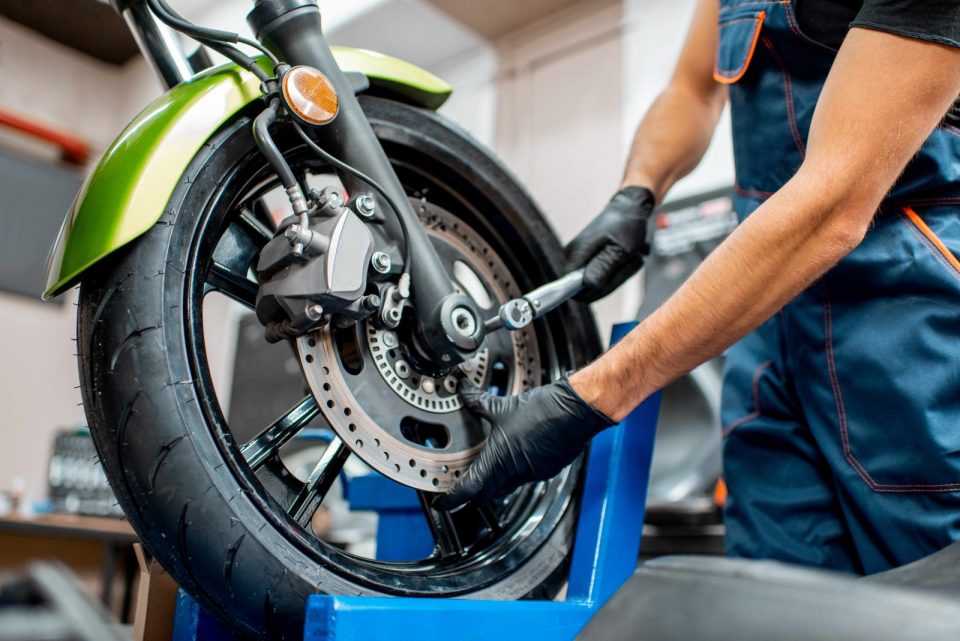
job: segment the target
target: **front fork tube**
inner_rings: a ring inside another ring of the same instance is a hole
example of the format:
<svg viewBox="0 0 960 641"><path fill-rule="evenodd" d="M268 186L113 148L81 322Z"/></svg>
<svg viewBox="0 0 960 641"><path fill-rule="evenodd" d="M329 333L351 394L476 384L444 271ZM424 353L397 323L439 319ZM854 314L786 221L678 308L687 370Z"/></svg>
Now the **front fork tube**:
<svg viewBox="0 0 960 641"><path fill-rule="evenodd" d="M308 65L318 69L328 77L339 95L340 109L336 118L328 125L312 129L312 133L323 148L349 165L356 167L378 182L401 209L395 213L405 219L412 265L406 266L410 274L416 313L429 349L442 361L453 364L464 359L445 334L442 319L451 297L456 296L455 288L429 238L422 228L404 189L380 144L356 97L353 85L339 67L322 32L320 14L316 5L308 0L273 0L259 3L247 17L259 40L291 65ZM371 191L368 186L345 172L337 173L350 194L358 194ZM397 221L387 215L385 222L387 235L394 239L402 239L402 231ZM377 199L378 211L388 211L390 206L377 194L370 194Z"/></svg>

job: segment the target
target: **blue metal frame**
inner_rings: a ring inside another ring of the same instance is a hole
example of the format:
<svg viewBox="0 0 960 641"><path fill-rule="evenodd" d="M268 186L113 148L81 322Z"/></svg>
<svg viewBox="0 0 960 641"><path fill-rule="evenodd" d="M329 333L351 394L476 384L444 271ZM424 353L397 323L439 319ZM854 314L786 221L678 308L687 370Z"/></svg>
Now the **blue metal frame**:
<svg viewBox="0 0 960 641"><path fill-rule="evenodd" d="M460 641L478 641L498 638L531 641L571 641L599 609L634 572L639 551L660 398L659 393L642 404L619 425L597 436L590 448L565 601L494 601L313 595L307 602L304 641L369 641L398 637L422 639L442 638ZM227 637L203 624L206 614L181 602L177 611L177 624L173 641L228 641ZM627 334L636 323L627 323L614 326L613 343ZM397 510L409 508L398 494Z"/></svg>

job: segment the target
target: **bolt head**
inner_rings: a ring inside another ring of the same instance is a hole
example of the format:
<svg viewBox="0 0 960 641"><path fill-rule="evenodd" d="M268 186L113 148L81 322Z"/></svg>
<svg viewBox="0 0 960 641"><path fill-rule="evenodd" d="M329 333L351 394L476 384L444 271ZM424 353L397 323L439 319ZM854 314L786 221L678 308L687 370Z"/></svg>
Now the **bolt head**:
<svg viewBox="0 0 960 641"><path fill-rule="evenodd" d="M321 318L324 310L322 306L318 304L314 304L307 307L306 312L307 316L313 320L317 320Z"/></svg>
<svg viewBox="0 0 960 641"><path fill-rule="evenodd" d="M431 378L424 377L421 382L421 388L425 393L430 394L435 393L436 389L436 385L435 381Z"/></svg>
<svg viewBox="0 0 960 641"><path fill-rule="evenodd" d="M406 379L410 377L411 371L409 366L406 361L400 360L395 363L394 368L397 375L400 379Z"/></svg>
<svg viewBox="0 0 960 641"><path fill-rule="evenodd" d="M381 338L383 345L389 349L394 348L398 346L398 339L396 335L392 332L384 332Z"/></svg>
<svg viewBox="0 0 960 641"><path fill-rule="evenodd" d="M363 195L358 197L355 204L356 204L357 213L366 218L372 217L375 212L376 206L376 201L371 195Z"/></svg>
<svg viewBox="0 0 960 641"><path fill-rule="evenodd" d="M392 266L392 262L390 256L384 252L375 252L371 258L371 265L376 272L383 274L388 274Z"/></svg>

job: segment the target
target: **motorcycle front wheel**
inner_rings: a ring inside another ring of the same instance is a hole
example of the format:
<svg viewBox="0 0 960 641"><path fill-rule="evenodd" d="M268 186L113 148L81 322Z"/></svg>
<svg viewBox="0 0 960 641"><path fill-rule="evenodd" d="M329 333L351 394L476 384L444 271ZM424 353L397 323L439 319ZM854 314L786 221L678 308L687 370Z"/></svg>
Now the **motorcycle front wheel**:
<svg viewBox="0 0 960 641"><path fill-rule="evenodd" d="M364 467L347 449L335 456L337 466L323 487L294 474L285 449L295 431L313 424L323 429L323 409L300 381L290 392L296 400L269 425L239 428L245 417L232 415L217 386L206 343L225 328L221 317L204 312L208 299L223 296L249 313L258 290L252 265L275 224L265 203L278 183L253 141L250 124L256 105L221 128L193 159L154 227L138 241L105 260L82 282L78 318L79 365L86 413L103 466L120 503L144 544L178 583L237 635L253 638L301 639L306 596L317 593L505 599L553 597L562 586L572 543L579 473L576 465L553 480L528 487L487 508L469 508L447 516L430 509L428 493L422 493L423 515L435 540L432 551L419 559L387 562L321 535L314 515L346 464ZM388 100L366 97L360 101L410 198L416 202L435 243L450 255L454 269L473 271L498 298L519 294L559 275L563 263L559 242L529 197L502 165L461 130L436 114ZM535 386L583 364L600 351L596 329L587 309L571 303L535 326L523 364L502 364L501 369L528 368L502 375ZM331 182L333 173L289 132L277 131L277 141L299 177ZM403 398L384 392L377 403L403 403ZM273 349L291 350L284 342Z"/></svg>

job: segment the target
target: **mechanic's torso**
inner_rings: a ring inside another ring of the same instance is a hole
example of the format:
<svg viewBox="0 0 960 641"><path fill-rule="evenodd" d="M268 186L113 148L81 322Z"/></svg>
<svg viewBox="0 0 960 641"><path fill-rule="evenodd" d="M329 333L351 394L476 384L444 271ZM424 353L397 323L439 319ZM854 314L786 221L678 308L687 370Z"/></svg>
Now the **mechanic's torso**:
<svg viewBox="0 0 960 641"><path fill-rule="evenodd" d="M837 54L837 49L805 32L797 12L798 2L807 11L830 5L838 13L845 11L837 20L845 34L851 12L856 13L861 2L845 0L798 0L792 1L720 0L719 41L715 79L729 85L738 194L753 202L738 208L744 217L769 195L777 191L792 177L803 162L812 117L823 86ZM889 202L898 202L937 198L960 198L960 130L946 122L935 130L890 192ZM823 38L829 29L819 28L818 35Z"/></svg>

